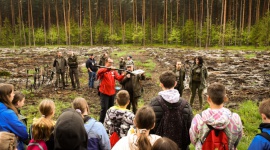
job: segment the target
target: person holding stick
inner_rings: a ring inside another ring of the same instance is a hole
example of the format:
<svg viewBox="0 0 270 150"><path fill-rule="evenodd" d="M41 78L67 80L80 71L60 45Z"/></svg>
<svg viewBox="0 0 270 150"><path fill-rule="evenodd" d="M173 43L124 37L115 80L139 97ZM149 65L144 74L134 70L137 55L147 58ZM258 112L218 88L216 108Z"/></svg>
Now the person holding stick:
<svg viewBox="0 0 270 150"><path fill-rule="evenodd" d="M102 123L104 122L105 116L108 109L114 105L114 100L116 91L115 88L115 80L122 81L126 73L124 71L120 76L113 65L113 59L109 58L108 57L105 61L105 66L100 68L97 73L98 78L101 82L100 83L99 89L100 95L100 100L101 108L99 121Z"/></svg>

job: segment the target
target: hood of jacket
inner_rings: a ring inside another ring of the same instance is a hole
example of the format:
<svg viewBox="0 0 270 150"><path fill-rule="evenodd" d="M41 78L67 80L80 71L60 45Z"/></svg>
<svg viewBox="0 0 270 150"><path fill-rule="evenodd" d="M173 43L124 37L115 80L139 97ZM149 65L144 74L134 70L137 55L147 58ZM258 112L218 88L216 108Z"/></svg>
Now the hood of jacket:
<svg viewBox="0 0 270 150"><path fill-rule="evenodd" d="M180 98L180 94L179 94L178 90L174 89L168 89L170 90L165 90L158 93L158 95L161 95L164 100L170 103L174 103L178 102Z"/></svg>
<svg viewBox="0 0 270 150"><path fill-rule="evenodd" d="M229 123L230 123L230 118L232 117L232 113L229 109L222 107L224 108L218 109L211 109L209 108L202 112L202 121L209 125L211 125L213 128L220 129L220 130L226 128Z"/></svg>

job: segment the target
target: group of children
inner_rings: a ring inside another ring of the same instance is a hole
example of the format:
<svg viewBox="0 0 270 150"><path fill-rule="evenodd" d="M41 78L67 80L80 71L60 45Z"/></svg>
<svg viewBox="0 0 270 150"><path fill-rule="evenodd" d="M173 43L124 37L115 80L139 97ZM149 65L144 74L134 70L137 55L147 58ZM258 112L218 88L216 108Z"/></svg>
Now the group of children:
<svg viewBox="0 0 270 150"><path fill-rule="evenodd" d="M187 149L190 142L195 145L195 149L210 149L205 144L212 129L221 130L225 133L228 142L226 148L231 150L236 149L239 142L243 134L243 128L240 117L238 114L232 112L228 109L223 107L224 102L228 101L225 86L219 83L214 83L208 86L207 91L207 101L210 107L193 117L190 105L180 98L176 100L180 94L175 93L173 88L176 82L172 80L176 76L171 72L168 71L161 74L160 81L163 91L159 92L160 98L153 99L149 105L142 106L134 115L127 107L130 101L130 94L125 90L120 90L116 95L116 105L107 110L104 123L99 122L89 116L89 107L86 100L80 97L74 99L72 103L72 108L66 109L59 117L56 122L52 119L55 112L55 105L53 101L49 99L42 100L39 105L40 118L34 119L33 123L30 127L28 135L26 126L27 122L25 117L21 115L20 109L24 104L25 99L24 95L19 92L14 92L14 87L10 84L0 84L0 149L4 150L11 147L23 150L26 143L28 145L27 150L34 150L38 149L49 150L51 149L60 150L74 149L79 150L95 150L99 149L106 150L136 149L141 150L168 150ZM166 111L161 112L156 110L162 110L163 105L158 107L154 104L162 101L159 99L166 99L164 104L173 108L173 104L178 102L183 103L184 107L175 107L183 109L187 112L191 111L191 115L185 114L183 118L190 121L185 122L185 128L175 130L187 130L189 137L187 137L189 142L187 147L182 148L180 144L174 139L163 137L158 133L156 128L164 118L160 114L166 114ZM259 108L259 112L262 118L262 122L259 127L264 134L260 134L256 135L249 147L249 150L258 149L270 149L270 143L266 136L270 134L270 98L261 102ZM120 140L112 141L113 134L117 135Z"/></svg>

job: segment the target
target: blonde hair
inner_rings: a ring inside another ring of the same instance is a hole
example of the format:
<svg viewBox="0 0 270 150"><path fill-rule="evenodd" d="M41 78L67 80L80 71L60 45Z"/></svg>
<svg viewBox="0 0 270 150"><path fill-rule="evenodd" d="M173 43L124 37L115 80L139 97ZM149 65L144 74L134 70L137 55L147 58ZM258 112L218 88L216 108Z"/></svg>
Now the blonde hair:
<svg viewBox="0 0 270 150"><path fill-rule="evenodd" d="M51 116L54 114L55 106L54 102L52 100L48 99L45 99L41 101L39 105L39 110L42 116L38 119L34 120L33 124L32 125L32 138L35 140L45 140L45 141L49 140L51 134L53 130L55 124L53 120L50 119L50 115Z"/></svg>
<svg viewBox="0 0 270 150"><path fill-rule="evenodd" d="M80 110L82 114L86 111L89 112L89 108L87 102L84 98L80 97L77 97L77 99L76 97L72 103L72 108L76 109L74 110L79 109Z"/></svg>

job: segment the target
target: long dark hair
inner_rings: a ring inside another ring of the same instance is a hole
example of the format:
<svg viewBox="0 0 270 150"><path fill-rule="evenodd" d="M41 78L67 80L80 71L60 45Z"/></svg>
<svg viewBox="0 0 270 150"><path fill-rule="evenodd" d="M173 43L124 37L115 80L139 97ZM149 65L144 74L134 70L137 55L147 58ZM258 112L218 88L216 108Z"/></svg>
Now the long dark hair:
<svg viewBox="0 0 270 150"><path fill-rule="evenodd" d="M204 61L202 57L200 56L196 57L194 59L194 66L196 63L196 59L198 59L199 60L199 64L197 65L203 65L204 63Z"/></svg>
<svg viewBox="0 0 270 150"><path fill-rule="evenodd" d="M0 102L1 102L7 107L12 110L17 114L15 115L18 115L18 111L17 110L10 100L9 99L10 94L14 91L14 86L11 84L2 84L4 83L0 84Z"/></svg>

